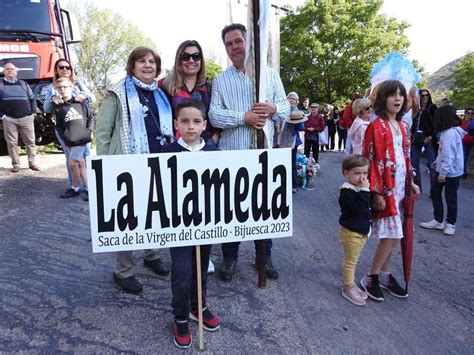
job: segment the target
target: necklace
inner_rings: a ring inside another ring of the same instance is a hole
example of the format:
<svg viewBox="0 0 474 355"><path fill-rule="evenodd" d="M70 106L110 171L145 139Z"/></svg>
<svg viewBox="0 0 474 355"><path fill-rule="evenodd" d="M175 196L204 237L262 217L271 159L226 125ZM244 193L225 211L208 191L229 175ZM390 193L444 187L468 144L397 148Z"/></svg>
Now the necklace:
<svg viewBox="0 0 474 355"><path fill-rule="evenodd" d="M137 91L141 97L145 100L146 103L150 103L149 102L152 92L149 92L148 95L144 96L146 95L139 89L137 89Z"/></svg>
<svg viewBox="0 0 474 355"><path fill-rule="evenodd" d="M155 126L157 130L158 134L155 138L158 140L162 141L161 130L159 124L159 117L157 118L153 112L153 111L150 106L150 101L153 94L153 92L149 92L147 96L138 89L137 90L138 94L145 100L144 107L146 107L147 111L143 112L144 116L144 117L149 115ZM161 146L165 143L161 142Z"/></svg>
<svg viewBox="0 0 474 355"><path fill-rule="evenodd" d="M395 131L395 135L400 135L400 129L398 125L398 121L396 125L392 124L391 120L389 119L388 121L390 125L393 129Z"/></svg>

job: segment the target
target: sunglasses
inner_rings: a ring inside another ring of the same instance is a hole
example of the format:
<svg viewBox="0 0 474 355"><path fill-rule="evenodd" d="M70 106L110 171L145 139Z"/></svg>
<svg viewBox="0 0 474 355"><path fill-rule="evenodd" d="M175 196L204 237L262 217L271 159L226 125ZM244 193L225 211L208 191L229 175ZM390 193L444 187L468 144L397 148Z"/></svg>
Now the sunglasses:
<svg viewBox="0 0 474 355"><path fill-rule="evenodd" d="M191 58L196 62L201 60L202 58L201 53L197 52L191 54L185 52L180 55L181 62L182 61L186 62L190 61Z"/></svg>
<svg viewBox="0 0 474 355"><path fill-rule="evenodd" d="M364 109L367 111L368 111L372 109L372 106L369 106Z"/></svg>
<svg viewBox="0 0 474 355"><path fill-rule="evenodd" d="M61 70L71 70L71 67L69 66L58 65L57 68Z"/></svg>
<svg viewBox="0 0 474 355"><path fill-rule="evenodd" d="M474 113L474 112L466 112L466 115L473 115Z"/></svg>
<svg viewBox="0 0 474 355"><path fill-rule="evenodd" d="M429 95L427 94L422 94L421 97L429 97Z"/></svg>
<svg viewBox="0 0 474 355"><path fill-rule="evenodd" d="M319 108L316 106L310 106L310 108Z"/></svg>

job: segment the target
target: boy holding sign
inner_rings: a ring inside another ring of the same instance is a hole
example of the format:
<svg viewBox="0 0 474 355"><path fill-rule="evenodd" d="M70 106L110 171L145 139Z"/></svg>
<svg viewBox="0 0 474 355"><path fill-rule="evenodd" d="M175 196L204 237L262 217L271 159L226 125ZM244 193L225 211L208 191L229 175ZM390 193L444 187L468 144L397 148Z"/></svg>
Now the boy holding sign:
<svg viewBox="0 0 474 355"><path fill-rule="evenodd" d="M192 338L189 325L189 318L198 321L198 304L197 259L197 248L200 248L200 256L202 296L202 308L203 328L208 331L216 331L220 326L220 321L209 309L206 302L207 280L207 272L212 245L203 245L199 247L190 246L170 248L171 260L172 306L175 319L173 333L174 344L179 348L187 348L191 346ZM184 99L176 107L176 117L174 121L175 127L180 135L180 139L163 147L162 153L179 152L196 152L217 150L214 145L206 145L200 134L206 129L205 108L201 102L191 99Z"/></svg>

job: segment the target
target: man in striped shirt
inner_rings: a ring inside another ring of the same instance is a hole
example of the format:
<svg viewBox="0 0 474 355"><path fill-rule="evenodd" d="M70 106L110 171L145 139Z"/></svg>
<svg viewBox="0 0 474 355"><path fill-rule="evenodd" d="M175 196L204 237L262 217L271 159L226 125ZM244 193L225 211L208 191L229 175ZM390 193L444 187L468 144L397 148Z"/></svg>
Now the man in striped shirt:
<svg viewBox="0 0 474 355"><path fill-rule="evenodd" d="M282 124L289 114L290 109L280 77L273 69L267 67L266 76L266 102L254 103L254 95L253 82L245 73L246 39L246 28L241 24L232 24L225 27L222 31L222 38L228 55L232 63L230 67L216 77L213 82L209 118L213 127L222 129L221 135L218 146L222 150L256 149L256 129L262 129L266 126L266 142L273 142L274 124ZM224 262L219 271L220 278L225 281L230 281L235 271L240 243L224 243L222 247ZM278 279L278 272L273 265L271 258L272 242L269 238L266 242L266 254L267 262L265 268L268 279ZM272 124L267 124L267 120L271 120Z"/></svg>

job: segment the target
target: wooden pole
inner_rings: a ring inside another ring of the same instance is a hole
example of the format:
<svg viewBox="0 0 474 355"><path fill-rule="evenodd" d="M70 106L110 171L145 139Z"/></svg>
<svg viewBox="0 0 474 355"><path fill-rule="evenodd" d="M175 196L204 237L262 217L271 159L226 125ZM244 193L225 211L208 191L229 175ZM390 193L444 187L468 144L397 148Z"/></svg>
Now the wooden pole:
<svg viewBox="0 0 474 355"><path fill-rule="evenodd" d="M258 102L259 98L259 92L260 88L259 84L260 74L260 65L261 61L260 54L260 34L258 22L260 17L260 0L253 0L253 24L254 46L255 68L255 102ZM258 284L258 288L266 288L266 275L265 271L266 259L265 240L260 240L257 244L257 256ZM257 149L264 149L264 141L265 137L262 129L258 129L256 133L257 137Z"/></svg>
<svg viewBox="0 0 474 355"><path fill-rule="evenodd" d="M197 286L198 308L198 317L199 323L198 327L199 345L200 350L204 350L204 346L203 323L203 318L202 313L203 309L202 300L202 286L201 263L201 258L200 245L196 245L196 268Z"/></svg>

